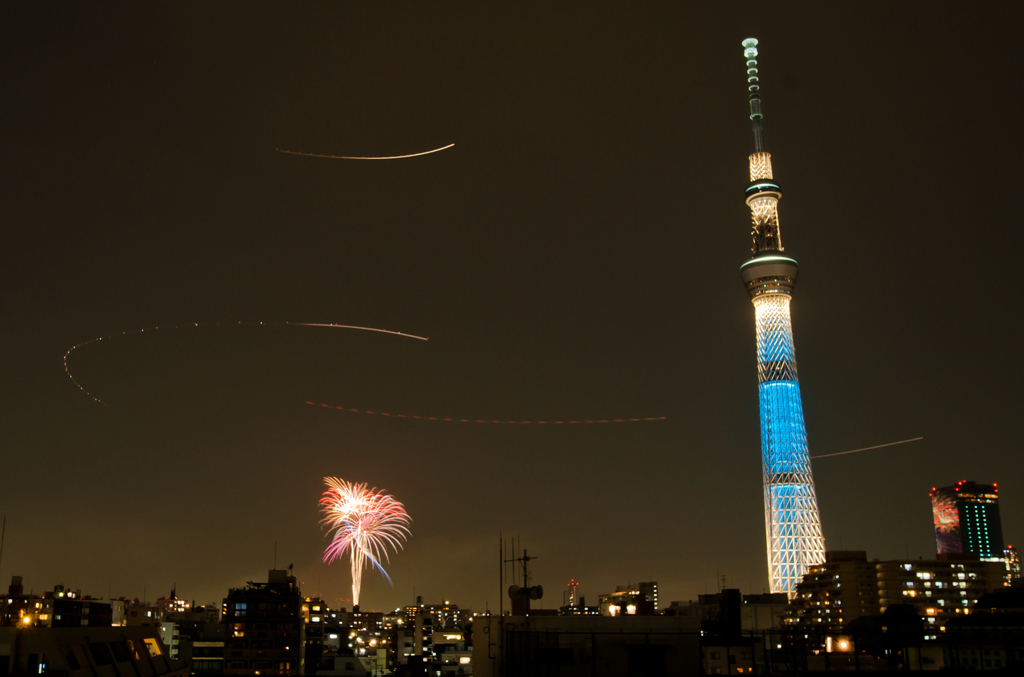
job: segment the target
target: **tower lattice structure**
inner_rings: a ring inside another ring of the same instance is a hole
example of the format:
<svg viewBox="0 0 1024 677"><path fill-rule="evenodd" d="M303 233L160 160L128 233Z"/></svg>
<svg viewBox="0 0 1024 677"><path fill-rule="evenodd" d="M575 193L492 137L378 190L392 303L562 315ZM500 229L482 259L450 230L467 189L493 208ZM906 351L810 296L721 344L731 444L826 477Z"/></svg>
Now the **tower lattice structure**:
<svg viewBox="0 0 1024 677"><path fill-rule="evenodd" d="M743 42L746 63L754 149L749 158L750 184L746 191L746 203L751 210L752 226L752 257L741 266L741 276L755 309L759 396L768 570L772 592L794 594L797 584L809 567L824 562L824 543L805 430L790 311L790 305L799 268L795 259L783 254L777 204L783 193L773 177L770 154L764 151L761 107L757 61L757 39L749 38Z"/></svg>

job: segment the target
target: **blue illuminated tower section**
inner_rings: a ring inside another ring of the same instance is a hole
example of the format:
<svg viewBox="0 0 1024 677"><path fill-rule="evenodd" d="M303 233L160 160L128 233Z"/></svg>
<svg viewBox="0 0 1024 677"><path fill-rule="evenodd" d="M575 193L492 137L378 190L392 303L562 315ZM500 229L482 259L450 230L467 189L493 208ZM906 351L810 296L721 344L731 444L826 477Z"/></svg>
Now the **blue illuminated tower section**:
<svg viewBox="0 0 1024 677"><path fill-rule="evenodd" d="M755 309L767 553L771 592L792 594L808 567L824 563L824 544L805 431L790 313L790 304L798 272L798 263L783 253L777 206L783 192L773 178L770 154L764 151L757 65L757 39L749 38L743 42L747 73L754 151L749 157L751 185L746 189L746 201L752 216L752 257L741 266L741 276Z"/></svg>

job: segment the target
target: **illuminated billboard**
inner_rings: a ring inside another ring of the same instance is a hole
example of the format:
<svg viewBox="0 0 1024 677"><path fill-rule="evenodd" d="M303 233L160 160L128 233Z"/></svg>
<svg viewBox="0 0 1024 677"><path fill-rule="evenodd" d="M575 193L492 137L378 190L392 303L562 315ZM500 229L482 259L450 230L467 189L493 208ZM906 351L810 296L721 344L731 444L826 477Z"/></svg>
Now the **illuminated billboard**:
<svg viewBox="0 0 1024 677"><path fill-rule="evenodd" d="M940 490L932 495L933 519L938 553L963 553L959 513L955 496Z"/></svg>

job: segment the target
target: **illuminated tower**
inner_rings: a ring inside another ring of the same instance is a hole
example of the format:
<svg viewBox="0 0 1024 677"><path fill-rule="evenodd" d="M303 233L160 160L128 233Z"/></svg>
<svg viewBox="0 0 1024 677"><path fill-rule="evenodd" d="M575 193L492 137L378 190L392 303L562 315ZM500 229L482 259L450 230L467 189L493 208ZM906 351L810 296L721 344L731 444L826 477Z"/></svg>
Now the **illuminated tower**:
<svg viewBox="0 0 1024 677"><path fill-rule="evenodd" d="M762 118L759 95L756 39L750 38L742 42L747 66L750 114L755 152L749 156L751 185L746 189L746 201L752 216L752 257L740 267L741 276L755 309L767 553L771 592L792 594L809 566L824 563L824 543L806 439L790 315L790 303L798 272L798 263L783 253L777 207L782 191L773 178L770 154L763 149Z"/></svg>

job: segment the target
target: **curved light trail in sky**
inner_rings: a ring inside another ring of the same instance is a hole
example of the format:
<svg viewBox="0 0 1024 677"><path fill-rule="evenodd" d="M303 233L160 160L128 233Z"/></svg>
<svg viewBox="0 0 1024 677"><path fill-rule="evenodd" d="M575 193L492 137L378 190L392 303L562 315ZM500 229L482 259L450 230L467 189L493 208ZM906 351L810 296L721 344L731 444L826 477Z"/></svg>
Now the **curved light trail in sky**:
<svg viewBox="0 0 1024 677"><path fill-rule="evenodd" d="M318 154L287 150L276 148L275 150L282 153L310 157L334 159L363 160L389 160L402 159L423 156L439 152L445 150L454 146L456 144L452 143L445 146L430 150L411 154L391 156L344 156L324 154Z"/></svg>
<svg viewBox="0 0 1024 677"><path fill-rule="evenodd" d="M850 454L897 445L923 440L924 436L915 438L899 441L858 449L828 454L813 456L809 457L812 459L817 459Z"/></svg>
<svg viewBox="0 0 1024 677"><path fill-rule="evenodd" d="M348 412L376 415L387 417L442 422L475 423L508 424L530 424L539 425L572 424L621 423L656 421L666 420L666 416L653 417L581 420L514 420L478 419L451 417L441 417L414 415L380 411L366 410L306 401L308 405Z"/></svg>
<svg viewBox="0 0 1024 677"><path fill-rule="evenodd" d="M69 364L69 358L74 351L96 342L165 329L190 329L202 327L257 326L295 326L346 329L381 333L428 342L428 337L403 332L371 327L333 323L281 322L253 322L239 321L223 323L194 323L158 326L89 339L73 346L65 352L63 359L65 372L74 385L83 393L99 404L107 406L106 402L88 390L74 377ZM374 410L358 409L306 401L308 405L330 408L341 411L407 419L440 422L554 425L575 424L620 423L648 422L665 420L666 416L629 418L562 420L527 420L485 419L412 415Z"/></svg>
<svg viewBox="0 0 1024 677"><path fill-rule="evenodd" d="M378 328L330 323L273 322L251 322L239 321L235 323L194 323L175 325L163 325L163 329L196 328L203 326L292 326L319 327L345 329L376 332L425 341L430 340L426 337L407 333ZM72 352L95 342L112 339L122 336L145 333L146 328L133 331L124 331L119 334L114 334L87 340L73 346L65 352L63 359L65 372L76 387L96 402L106 406L105 402L84 388L73 375L68 364L68 359ZM156 326L149 329L150 332L160 330L162 326Z"/></svg>

